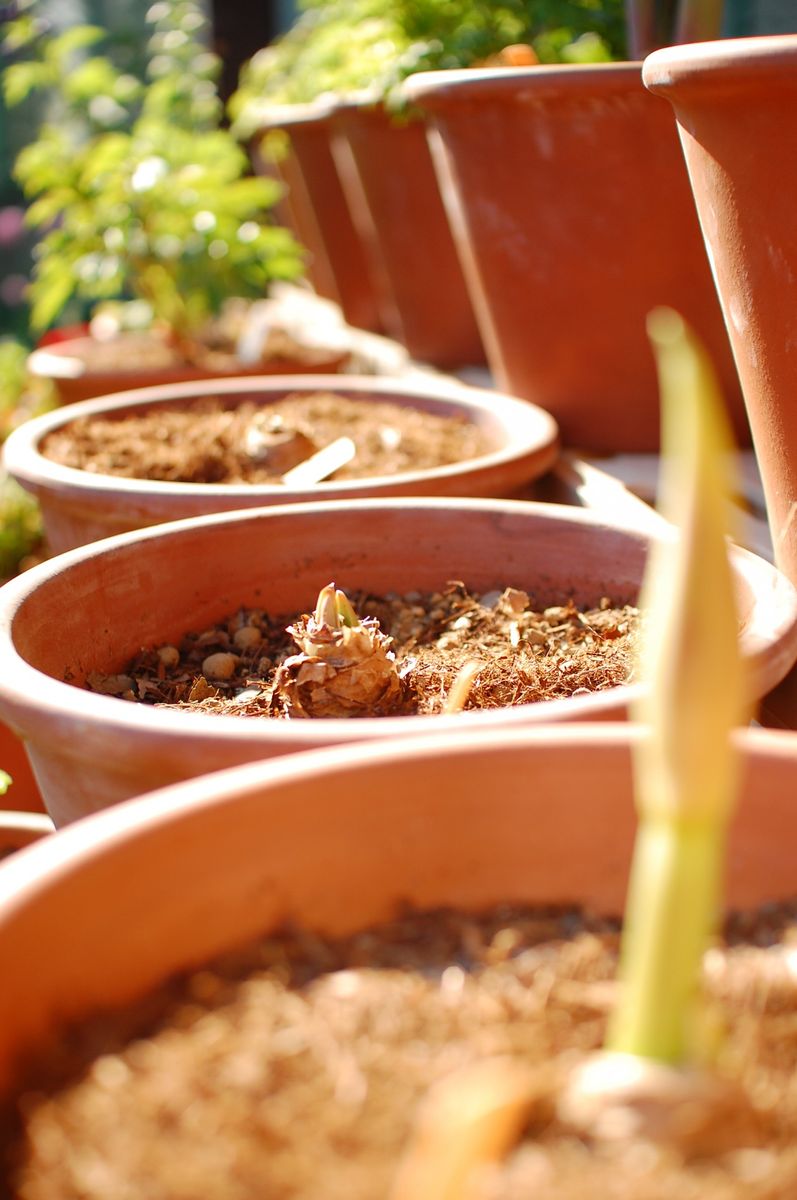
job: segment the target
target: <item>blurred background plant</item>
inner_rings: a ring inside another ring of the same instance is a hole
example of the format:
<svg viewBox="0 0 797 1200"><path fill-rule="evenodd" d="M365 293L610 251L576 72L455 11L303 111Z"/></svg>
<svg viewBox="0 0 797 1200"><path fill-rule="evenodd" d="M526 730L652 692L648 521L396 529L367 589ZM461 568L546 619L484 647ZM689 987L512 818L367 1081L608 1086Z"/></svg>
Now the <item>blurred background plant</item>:
<svg viewBox="0 0 797 1200"><path fill-rule="evenodd" d="M189 362L193 360L198 331L228 297L261 298L275 279L295 279L302 271L302 252L289 233L271 222L271 209L281 193L275 181L249 176L247 158L222 123L223 111L216 84L220 63L207 47L207 21L195 0L160 0L145 14L151 33L145 50L146 74L143 80L113 61L113 46L103 28L83 24L56 31L38 15L35 0L20 0L17 18L5 24L4 50L13 59L3 73L4 100L11 107L38 95L46 108L36 136L18 153L13 171L29 204L25 220L40 233L29 296L31 330L41 332L59 321L73 298L83 302L85 314L104 301L135 300L131 313L137 326L154 319Z"/></svg>
<svg viewBox="0 0 797 1200"><path fill-rule="evenodd" d="M257 128L263 105L304 103L330 93L339 95L366 89L394 104L395 89L404 78L419 71L467 67L485 61L507 46L520 43L530 44L541 62L603 61L624 56L625 48L625 20L622 0L505 0L497 4L481 0L300 0L301 13L289 31L252 57L241 71L240 84L228 103L235 133L246 138Z"/></svg>
<svg viewBox="0 0 797 1200"><path fill-rule="evenodd" d="M37 502L0 469L0 584L44 555L42 523ZM54 406L55 398L52 386L48 381L30 376L27 371L28 346L21 339L0 337L0 443L22 422Z"/></svg>

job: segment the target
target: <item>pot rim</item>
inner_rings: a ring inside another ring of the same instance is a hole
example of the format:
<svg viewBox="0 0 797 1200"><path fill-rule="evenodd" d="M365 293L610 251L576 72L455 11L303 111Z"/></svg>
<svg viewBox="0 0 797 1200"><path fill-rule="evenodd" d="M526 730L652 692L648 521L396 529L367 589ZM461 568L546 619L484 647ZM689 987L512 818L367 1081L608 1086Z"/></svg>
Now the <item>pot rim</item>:
<svg viewBox="0 0 797 1200"><path fill-rule="evenodd" d="M398 784L387 810L407 826L393 849L390 824L381 823L379 811L366 816L386 857L386 870L361 872L358 885L344 885L345 896L330 892L324 867L338 873L352 851L351 831L361 829L361 814L374 780L386 768L400 781L407 761L413 778L422 778L429 760L457 756L456 778L473 777L468 765L481 759L478 788L465 798L463 821L477 831L493 819L490 798L479 791L493 761L509 757L522 771L539 751L546 802L555 788L560 754L576 764L589 750L623 790L613 809L623 828L591 825L601 845L597 853L589 837L580 839L581 869L566 869L560 887L574 890L559 902L594 899L598 911L620 912L633 836L634 812L628 785L631 752L645 730L626 724L578 724L484 735L476 739L446 737L366 746L355 758L345 749L326 749L277 761L247 764L153 792L93 814L17 853L0 867L0 957L10 985L1 992L0 1096L19 1086L27 1054L55 1030L96 1011L131 1003L175 973L193 969L299 914L314 927L340 933L389 916L407 892L423 907L438 905L453 886L457 904L467 908L503 899L507 862L518 893L519 860L543 856L546 833L535 831L535 795L511 788L499 798L502 824L500 866L490 867L485 885L472 888L476 832L469 834L463 854L452 831L451 867L442 862L433 875L429 858L416 880L403 845L423 849L428 822L443 821L448 830L459 806L443 789L405 807ZM748 784L736 834L737 895L771 899L781 895L792 861L782 852L774 878L767 853L793 822L793 794L778 782L774 804L756 805L755 773L777 781L781 765L797 771L797 740L792 733L745 729L733 732ZM568 866L562 851L584 790L563 794L565 819L547 801L539 816L562 829L553 861ZM306 795L322 827L321 854L295 835L304 818L300 797ZM329 793L345 803L340 825L335 806L325 803ZM522 885L531 901L540 889L533 878ZM269 847L268 829L276 830L277 849ZM531 818L525 831L517 826L524 811ZM252 836L265 837L261 855Z"/></svg>
<svg viewBox="0 0 797 1200"><path fill-rule="evenodd" d="M84 742L94 735L102 743L117 736L129 744L171 744L173 738L210 737L250 748L262 745L264 756L270 745L289 739L298 751L332 741L347 744L415 734L427 736L448 731L520 726L535 722L608 719L643 695L644 683L629 683L592 694L491 710L471 710L452 715L340 718L317 721L259 721L244 717L157 708L95 693L50 676L25 660L14 645L13 629L16 613L39 587L72 566L102 558L115 549L138 544L144 553L148 541L190 536L196 528L283 519L299 521L318 510L317 504L288 504L192 517L106 538L66 552L29 569L0 588L0 714L10 726L23 732L31 715L39 726L43 713L50 723L49 742L67 747L73 743L77 732ZM745 581L756 601L741 638L755 696L769 692L786 674L797 657L797 591L783 574L757 555L734 545L731 551L736 574ZM641 546L675 534L664 522L656 531L630 526L620 517L608 517L590 510L542 502L457 498L389 498L325 501L324 513L369 513L376 520L381 509L412 513L448 510L515 515L618 534Z"/></svg>
<svg viewBox="0 0 797 1200"><path fill-rule="evenodd" d="M55 828L53 821L49 816L43 813L6 809L0 809L0 849L4 840L9 841L14 840L22 847L54 832Z"/></svg>
<svg viewBox="0 0 797 1200"><path fill-rule="evenodd" d="M591 100L617 95L644 94L641 84L642 62L630 61L581 64L542 64L538 66L467 68L421 72L404 80L400 86L402 95L409 101L426 110L433 111L457 104L482 103L486 100L529 100L572 95L576 97L582 92Z"/></svg>
<svg viewBox="0 0 797 1200"><path fill-rule="evenodd" d="M273 130L288 129L294 126L312 124L326 127L337 102L337 96L330 92L319 96L310 101L291 103L277 103L264 99L258 102L254 108L257 114L257 127L252 135L256 137Z"/></svg>
<svg viewBox="0 0 797 1200"><path fill-rule="evenodd" d="M708 93L717 88L746 86L759 88L765 83L767 88L776 87L791 91L797 89L797 34L777 34L773 35L718 40L663 48L655 51L646 58L643 65L643 83L654 93L666 95L686 87Z"/></svg>
<svg viewBox="0 0 797 1200"><path fill-rule="evenodd" d="M610 754L613 748L628 746L632 750L644 738L646 727L636 722L588 721L481 731L470 739L442 730L429 737L412 736L399 743L387 737L360 746L355 760L348 745L323 746L304 753L243 763L174 783L93 812L55 831L56 837L43 837L27 849L24 858L9 861L0 868L0 933L17 906L24 905L43 885L49 888L103 851L122 844L130 835L150 837L156 829L181 823L194 811L235 806L239 799L260 786L276 790L284 783L299 779L320 789L330 774L386 766L399 771L406 757L430 760L449 753L463 758L526 748L568 746L575 753L598 747ZM797 733L787 730L738 726L730 735L738 751L746 757L795 763L797 773ZM47 823L50 819L39 814L20 814Z"/></svg>
<svg viewBox="0 0 797 1200"><path fill-rule="evenodd" d="M62 493L76 498L97 493L136 500L147 494L156 499L221 499L229 508L234 500L284 503L357 495L399 486L407 494L415 484L454 478L473 471L489 471L524 458L535 457L526 479L535 478L555 462L560 448L557 422L547 411L532 403L503 392L471 386L454 379L410 376L405 379L317 374L313 375L276 375L211 379L133 389L57 408L23 423L9 435L2 449L3 465L30 492L57 486ZM292 489L276 484L198 484L127 478L67 467L46 458L38 448L46 436L82 417L115 414L133 405L166 406L180 400L213 396L231 397L257 392L278 398L291 393L320 391L369 396L399 403L402 398L450 401L468 414L488 412L491 421L498 426L504 444L484 454L436 468L343 481L323 481L306 488Z"/></svg>
<svg viewBox="0 0 797 1200"><path fill-rule="evenodd" d="M98 694L55 678L28 663L13 645L14 616L36 589L72 566L105 556L113 549L157 539L187 537L195 528L281 518L301 521L303 515L317 511L317 504L305 503L252 508L189 517L117 535L64 552L25 571L0 588L0 709L3 718L14 730L25 728L25 715L46 713L53 726L51 741L67 745L74 740L76 725L87 738L96 722L102 726L103 737L120 736L128 740L143 739L147 744L168 742L177 735L219 738L239 744L268 746L289 737L299 750L331 740L348 744L417 732L419 736L461 728L463 721L473 729L527 724L531 720L588 719L630 703L644 690L641 684L628 684L587 696L553 700L504 709L467 711L453 715L364 718L332 718L321 721L259 721L245 717L158 708ZM647 545L652 537L667 537L667 526L653 533L585 509L541 502L469 498L381 497L375 499L333 500L324 503L325 513L370 513L375 519L382 508L406 513L420 509L514 514L620 533L638 544ZM790 594L791 586L769 563L739 549L741 570L773 576L768 594L780 600ZM789 666L797 652L797 622L792 614L789 642ZM761 635L771 630L771 621L759 622ZM792 609L797 611L797 592L793 593ZM788 668L785 663L777 675L778 681Z"/></svg>

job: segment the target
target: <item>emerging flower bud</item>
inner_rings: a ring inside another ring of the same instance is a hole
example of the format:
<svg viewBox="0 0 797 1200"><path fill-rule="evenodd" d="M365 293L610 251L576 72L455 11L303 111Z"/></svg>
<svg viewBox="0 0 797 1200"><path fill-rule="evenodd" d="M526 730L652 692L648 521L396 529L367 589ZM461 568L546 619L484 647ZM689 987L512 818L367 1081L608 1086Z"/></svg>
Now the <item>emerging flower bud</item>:
<svg viewBox="0 0 797 1200"><path fill-rule="evenodd" d="M375 618L360 620L345 595L331 584L321 590L313 615L304 615L287 629L301 652L286 659L278 670L275 682L275 696L282 704L287 715L294 717L345 717L385 715L398 711L402 706L404 691L393 652L389 649L392 639L383 634Z"/></svg>

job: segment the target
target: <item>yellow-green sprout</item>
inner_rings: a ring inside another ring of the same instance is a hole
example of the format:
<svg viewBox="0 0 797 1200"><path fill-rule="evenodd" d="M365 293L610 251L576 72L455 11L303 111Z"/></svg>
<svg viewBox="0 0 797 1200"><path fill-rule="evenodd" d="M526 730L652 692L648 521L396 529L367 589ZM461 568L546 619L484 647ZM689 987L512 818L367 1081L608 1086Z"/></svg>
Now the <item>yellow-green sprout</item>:
<svg viewBox="0 0 797 1200"><path fill-rule="evenodd" d="M728 735L732 727L748 720L743 667L738 648L738 623L727 539L732 443L715 377L706 353L679 316L666 308L650 314L649 331L658 363L662 411L662 469L658 510L675 526L675 535L653 546L640 601L647 623L640 668L650 687L631 715L648 728L635 753L635 792L639 821L626 908L620 970L623 989L608 1038L608 1048L676 1065L690 1059L701 961L719 919L727 825L736 794L738 763Z"/></svg>

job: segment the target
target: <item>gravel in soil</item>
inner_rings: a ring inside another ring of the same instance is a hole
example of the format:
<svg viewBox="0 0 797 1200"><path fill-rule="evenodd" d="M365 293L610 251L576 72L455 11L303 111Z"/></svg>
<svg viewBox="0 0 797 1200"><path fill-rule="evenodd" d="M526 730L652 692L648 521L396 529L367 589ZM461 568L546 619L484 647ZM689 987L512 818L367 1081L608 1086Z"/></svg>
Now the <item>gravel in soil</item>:
<svg viewBox="0 0 797 1200"><path fill-rule="evenodd" d="M460 582L452 582L438 593L376 596L356 591L349 596L359 617L373 618L391 640L402 687L389 714L378 709L358 715L433 714L443 711L452 685L466 663L479 663L465 707L469 709L496 708L598 692L633 680L641 623L638 609L629 605L617 607L604 597L593 607L578 608L573 602L536 609L525 591L512 588L480 594L472 593ZM290 709L280 686L280 667L297 649L286 628L297 623L296 613L273 616L260 609L242 609L210 628L187 633L180 644L147 648L116 674L91 673L86 682L91 690L147 704L176 706L229 715L282 718L300 715Z"/></svg>
<svg viewBox="0 0 797 1200"><path fill-rule="evenodd" d="M257 1200L386 1200L420 1103L433 1083L474 1062L499 1054L548 1074L564 1071L601 1045L614 998L619 934L616 923L578 912L500 906L479 915L442 911L402 914L393 922L338 940L295 929L281 931L167 985L139 1006L95 1020L51 1045L17 1103L25 1131L9 1144L18 1200ZM480 1175L472 1200L728 1200L784 1200L797 1194L797 1017L794 970L796 902L731 918L722 941L705 957L704 990L724 1036L714 1070L739 1084L756 1115L756 1136L707 1159L694 1150L686 1156L634 1138L599 1147L560 1128L547 1101L534 1105L525 1132L504 1161Z"/></svg>
<svg viewBox="0 0 797 1200"><path fill-rule="evenodd" d="M84 417L53 433L43 442L43 454L62 465L95 473L150 480L202 484L280 484L283 474L342 436L352 439L355 449L353 458L329 477L333 480L357 479L426 470L486 454L493 446L481 427L461 417L427 412L422 409L374 399L355 400L343 395L321 392L308 395L294 394L267 406L244 400L234 407L226 407L220 399L211 397L182 408L163 407L117 417Z"/></svg>

